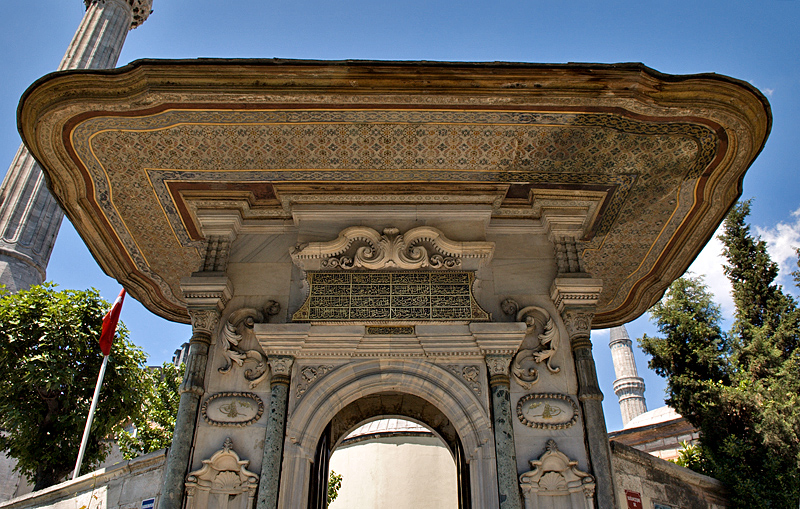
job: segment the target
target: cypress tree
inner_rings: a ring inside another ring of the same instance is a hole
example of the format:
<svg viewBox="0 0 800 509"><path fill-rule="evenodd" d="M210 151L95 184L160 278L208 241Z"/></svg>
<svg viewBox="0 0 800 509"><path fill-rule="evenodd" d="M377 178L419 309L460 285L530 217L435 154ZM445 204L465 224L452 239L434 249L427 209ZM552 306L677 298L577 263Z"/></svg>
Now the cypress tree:
<svg viewBox="0 0 800 509"><path fill-rule="evenodd" d="M728 485L734 506L744 508L796 508L800 499L800 317L796 301L777 284L778 266L770 258L764 241L753 235L746 221L750 211L750 202L735 205L726 218L722 236L726 263L724 270L732 285L735 310L732 329L727 333L722 332L719 308L701 279L678 279L663 298L650 312L662 337L645 336L639 340L644 350L652 356L649 366L668 379L668 403L700 430L701 469Z"/></svg>

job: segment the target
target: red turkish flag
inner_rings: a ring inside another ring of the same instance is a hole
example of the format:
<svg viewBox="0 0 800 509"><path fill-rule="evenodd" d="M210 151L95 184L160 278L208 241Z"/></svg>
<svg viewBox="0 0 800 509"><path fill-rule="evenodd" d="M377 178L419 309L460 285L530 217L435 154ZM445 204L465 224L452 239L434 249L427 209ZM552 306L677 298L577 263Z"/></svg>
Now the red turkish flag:
<svg viewBox="0 0 800 509"><path fill-rule="evenodd" d="M112 344L115 334L126 290L123 288L111 308L103 319L101 336L99 341L101 350L106 357L110 354Z"/></svg>

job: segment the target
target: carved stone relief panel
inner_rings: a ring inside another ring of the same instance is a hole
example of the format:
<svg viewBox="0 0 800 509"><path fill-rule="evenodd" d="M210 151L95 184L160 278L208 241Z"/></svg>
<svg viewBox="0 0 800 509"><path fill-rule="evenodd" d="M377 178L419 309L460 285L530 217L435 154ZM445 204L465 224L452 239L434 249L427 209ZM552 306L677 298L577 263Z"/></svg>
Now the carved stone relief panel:
<svg viewBox="0 0 800 509"><path fill-rule="evenodd" d="M473 365L449 365L445 367L463 381L477 396L481 396L482 392L480 378L480 367Z"/></svg>
<svg viewBox="0 0 800 509"><path fill-rule="evenodd" d="M186 509L252 509L254 503L259 477L245 468L249 465L249 460L242 460L232 448L233 444L230 438L226 438L222 448L208 459L202 461L203 465L200 469L189 473L186 479Z"/></svg>
<svg viewBox="0 0 800 509"><path fill-rule="evenodd" d="M521 423L531 428L542 429L564 429L570 427L578 421L578 408L574 401L567 395L552 393L542 393L540 394L529 394L519 399L517 406L517 415Z"/></svg>
<svg viewBox="0 0 800 509"><path fill-rule="evenodd" d="M526 509L540 507L542 499L547 500L547 508L558 509L594 509L595 480L591 475L578 469L577 462L559 451L556 442L552 439L547 442L546 451L539 459L530 461L532 470L521 475L520 482Z"/></svg>
<svg viewBox="0 0 800 509"><path fill-rule="evenodd" d="M225 392L212 395L202 404L201 413L205 421L212 426L228 426L245 427L258 421L264 412L264 405L262 400L255 394L243 392Z"/></svg>
<svg viewBox="0 0 800 509"><path fill-rule="evenodd" d="M300 400L303 396L309 388L329 372L335 368L331 365L319 365L317 366L303 366L299 368L299 380L296 387L296 398Z"/></svg>
<svg viewBox="0 0 800 509"><path fill-rule="evenodd" d="M326 242L314 242L296 246L290 253L294 263L304 271L332 269L366 269L373 270L396 269L412 270L417 269L476 269L478 265L486 263L491 258L494 248L494 242L459 242L450 240L438 229L426 226L414 228L403 234L396 228L385 228L382 234L372 228L361 226L353 226L343 230L336 239ZM465 267L469 262L476 267Z"/></svg>

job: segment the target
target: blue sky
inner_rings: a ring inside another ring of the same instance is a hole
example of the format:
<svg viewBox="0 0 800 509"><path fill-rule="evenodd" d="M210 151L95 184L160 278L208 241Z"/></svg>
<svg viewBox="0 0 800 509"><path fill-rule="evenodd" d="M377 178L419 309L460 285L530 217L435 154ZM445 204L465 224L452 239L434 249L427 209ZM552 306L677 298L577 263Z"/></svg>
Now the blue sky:
<svg viewBox="0 0 800 509"><path fill-rule="evenodd" d="M800 191L797 169L800 109L799 0L634 2L544 1L355 1L155 0L150 19L128 35L119 65L141 58L256 57L267 58L427 60L465 61L576 62L641 62L663 73L682 74L713 72L744 80L761 89L771 102L775 122L766 147L744 179L743 198L754 198L752 221L784 268L793 263L791 246L800 245ZM14 114L20 95L33 81L57 67L85 11L81 0L5 1L0 27L0 167L9 165L19 143ZM65 221L48 268L48 278L67 288L97 287L106 299L114 300L120 286L102 273L70 225ZM155 317L129 298L121 316L132 331L132 339L150 354L150 363L162 363L189 337L190 329ZM609 429L620 429L621 420L612 387L614 375L607 346L608 332L595 334L595 355L602 386ZM730 307L725 282L719 271L719 257L713 242L692 270L704 274L727 311ZM646 369L646 357L637 350L638 369L646 381L649 409L663 405L664 381ZM645 316L628 326L632 338L654 331Z"/></svg>

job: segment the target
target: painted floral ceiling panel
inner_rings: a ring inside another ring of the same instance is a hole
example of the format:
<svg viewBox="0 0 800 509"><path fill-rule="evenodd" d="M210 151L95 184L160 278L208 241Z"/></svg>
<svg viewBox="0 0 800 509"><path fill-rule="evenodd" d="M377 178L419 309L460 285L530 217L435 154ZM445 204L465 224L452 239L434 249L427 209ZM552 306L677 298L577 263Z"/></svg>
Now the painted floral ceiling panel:
<svg viewBox="0 0 800 509"><path fill-rule="evenodd" d="M227 203L245 196L261 221L278 221L292 218L291 194L299 190L324 202L340 192L361 193L366 201L402 192L456 200L493 189L492 217L527 219L535 214L525 196L534 188L604 191L606 197L597 220L578 242L585 269L604 284L594 326L603 327L627 321L642 313L688 265L710 236L740 192L741 178L765 142L772 119L764 96L747 84L716 75L666 76L640 65L569 64L565 65L205 60L201 61L139 61L117 70L54 73L38 81L23 97L20 120L24 140L45 170L52 191L107 273L117 278L153 311L172 320L187 320L178 282L199 268L203 239L194 211L198 204Z"/></svg>

